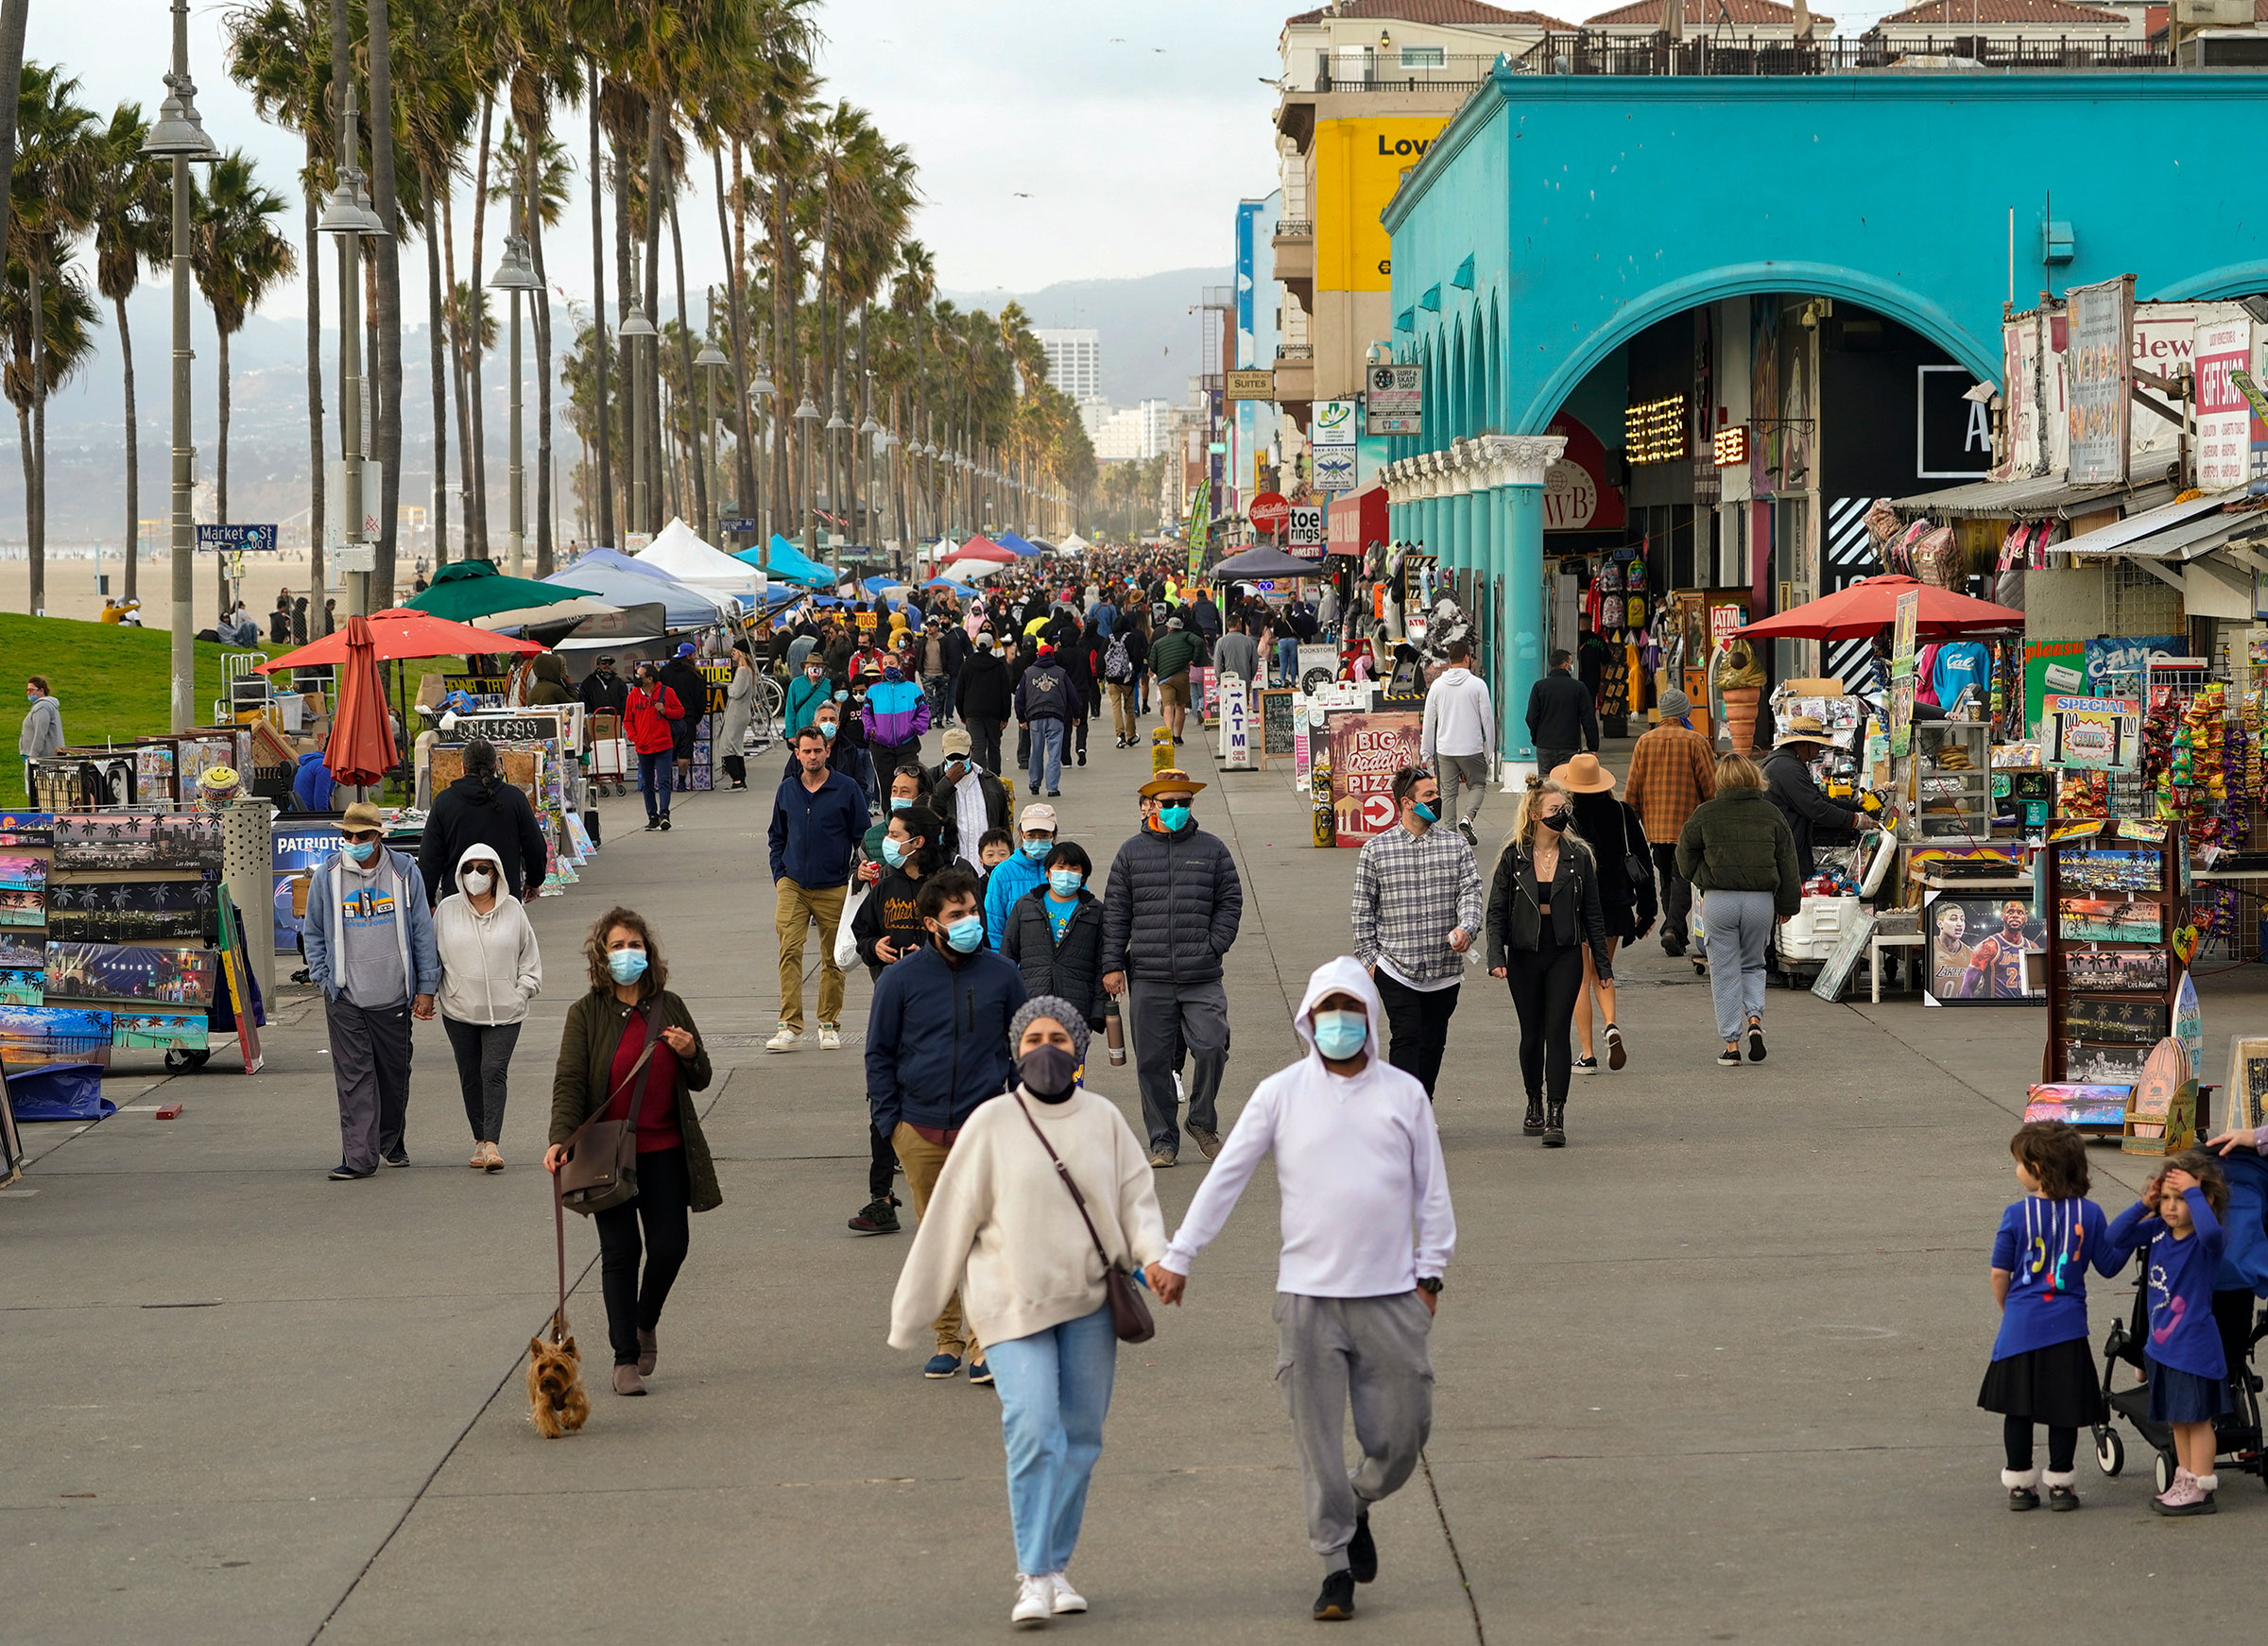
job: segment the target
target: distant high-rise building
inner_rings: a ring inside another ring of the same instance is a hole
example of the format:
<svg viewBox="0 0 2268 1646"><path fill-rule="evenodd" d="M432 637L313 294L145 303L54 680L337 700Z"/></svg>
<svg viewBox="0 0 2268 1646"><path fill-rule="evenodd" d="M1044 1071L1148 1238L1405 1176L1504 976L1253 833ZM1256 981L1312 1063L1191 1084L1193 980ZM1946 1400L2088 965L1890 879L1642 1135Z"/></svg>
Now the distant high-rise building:
<svg viewBox="0 0 2268 1646"><path fill-rule="evenodd" d="M1049 384L1076 403L1102 401L1100 332L1091 328L1037 328L1033 332L1047 354Z"/></svg>
<svg viewBox="0 0 2268 1646"><path fill-rule="evenodd" d="M1113 412L1096 427L1089 430L1094 456L1100 461L1121 461L1140 459L1149 454L1143 450L1143 412L1136 407Z"/></svg>

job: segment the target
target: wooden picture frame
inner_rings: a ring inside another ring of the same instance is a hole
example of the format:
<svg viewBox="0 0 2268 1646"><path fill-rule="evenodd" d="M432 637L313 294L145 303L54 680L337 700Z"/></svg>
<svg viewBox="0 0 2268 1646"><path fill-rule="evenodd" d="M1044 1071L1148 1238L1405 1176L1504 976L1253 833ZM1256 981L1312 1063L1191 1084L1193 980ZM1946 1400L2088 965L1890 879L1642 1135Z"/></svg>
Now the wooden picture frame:
<svg viewBox="0 0 2268 1646"><path fill-rule="evenodd" d="M2229 1072L2221 1106L2227 1126L2259 1128L2268 1124L2268 1037L2239 1036L2230 1037Z"/></svg>

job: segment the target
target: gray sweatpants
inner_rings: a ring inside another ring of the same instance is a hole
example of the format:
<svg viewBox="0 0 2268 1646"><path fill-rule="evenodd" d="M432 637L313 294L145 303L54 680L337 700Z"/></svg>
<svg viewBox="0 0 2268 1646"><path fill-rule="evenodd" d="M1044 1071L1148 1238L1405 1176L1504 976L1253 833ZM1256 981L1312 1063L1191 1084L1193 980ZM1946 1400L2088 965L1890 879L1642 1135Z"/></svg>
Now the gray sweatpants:
<svg viewBox="0 0 2268 1646"><path fill-rule="evenodd" d="M1138 979L1129 980L1127 994L1134 1054L1147 1135L1151 1149L1177 1153L1180 1136L1174 1079L1186 1055L1194 1064L1187 1086L1188 1123L1217 1133L1216 1099L1228 1051L1230 1034L1223 982L1179 984Z"/></svg>
<svg viewBox="0 0 2268 1646"><path fill-rule="evenodd" d="M1468 755L1435 754L1436 774L1441 793L1440 821L1455 824L1475 822L1488 789L1490 759L1486 752Z"/></svg>
<svg viewBox="0 0 2268 1646"><path fill-rule="evenodd" d="M1761 1018L1764 1005L1767 952L1775 922L1775 894L1763 891L1710 889L1702 894L1704 942L1710 965L1710 980L1720 1037L1728 1041L1740 1037L1749 1017Z"/></svg>
<svg viewBox="0 0 2268 1646"><path fill-rule="evenodd" d="M342 1142L341 1162L354 1172L375 1172L380 1158L403 1150L412 1052L411 1007L408 1002L379 1008L363 1008L342 998L326 1000L326 1020L338 1104Z"/></svg>
<svg viewBox="0 0 2268 1646"><path fill-rule="evenodd" d="M1400 1489L1414 1472L1430 1433L1435 1380L1428 1347L1433 1316L1422 1298L1414 1293L1344 1299L1279 1292L1274 1312L1280 1337L1277 1379L1285 1398L1298 1455L1311 1546L1324 1560L1327 1572L1345 1569L1358 1513ZM1345 1466L1344 1429L1349 1406L1362 1461L1351 1472Z"/></svg>

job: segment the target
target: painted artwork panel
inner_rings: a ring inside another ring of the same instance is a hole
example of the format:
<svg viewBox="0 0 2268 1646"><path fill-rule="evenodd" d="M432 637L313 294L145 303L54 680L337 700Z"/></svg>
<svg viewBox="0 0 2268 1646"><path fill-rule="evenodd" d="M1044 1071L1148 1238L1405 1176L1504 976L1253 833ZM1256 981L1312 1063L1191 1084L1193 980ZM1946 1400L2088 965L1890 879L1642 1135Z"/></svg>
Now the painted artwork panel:
<svg viewBox="0 0 2268 1646"><path fill-rule="evenodd" d="M2164 939L2162 913L2157 903L2130 900L2065 898L2059 900L2058 909L2061 935L2066 942L2157 943Z"/></svg>
<svg viewBox="0 0 2268 1646"><path fill-rule="evenodd" d="M67 1006L0 1005L0 1061L23 1068L56 1062L91 1062L108 1066L112 1047L112 1015L105 1010Z"/></svg>
<svg viewBox="0 0 2268 1646"><path fill-rule="evenodd" d="M122 1050L209 1050L209 1019L203 1012L188 1013L121 1011L113 1013L113 1047Z"/></svg>
<svg viewBox="0 0 2268 1646"><path fill-rule="evenodd" d="M211 1004L219 971L217 952L199 947L127 945L51 941L46 947L46 993L49 999L130 1001L202 1006Z"/></svg>
<svg viewBox="0 0 2268 1646"><path fill-rule="evenodd" d="M2164 952L2067 952L2063 957L2066 985L2072 990L2116 992L2162 992L2170 986L2170 956Z"/></svg>
<svg viewBox="0 0 2268 1646"><path fill-rule="evenodd" d="M2131 1088L2125 1085L2065 1082L2032 1086L2024 1116L2025 1122L2059 1122L2075 1126L2122 1130Z"/></svg>
<svg viewBox="0 0 2268 1646"><path fill-rule="evenodd" d="M27 847L47 847L53 844L53 814L41 812L15 812L0 811L0 850Z"/></svg>
<svg viewBox="0 0 2268 1646"><path fill-rule="evenodd" d="M58 869L199 868L218 872L222 865L221 825L216 815L191 813L61 814L55 820L55 865Z"/></svg>
<svg viewBox="0 0 2268 1646"><path fill-rule="evenodd" d="M215 937L217 933L217 883L211 881L161 881L114 879L57 882L47 889L48 933L56 940L115 942L163 938Z"/></svg>

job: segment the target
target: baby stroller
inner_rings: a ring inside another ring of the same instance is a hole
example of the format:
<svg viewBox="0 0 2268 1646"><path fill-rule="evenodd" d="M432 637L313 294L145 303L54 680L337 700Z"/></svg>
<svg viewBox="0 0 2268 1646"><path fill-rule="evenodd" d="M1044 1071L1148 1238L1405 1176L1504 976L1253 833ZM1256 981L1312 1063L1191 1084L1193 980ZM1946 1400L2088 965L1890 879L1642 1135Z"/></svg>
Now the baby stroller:
<svg viewBox="0 0 2268 1646"><path fill-rule="evenodd" d="M2104 1344L2103 1391L2114 1417L2124 1419L2155 1452L2154 1490L2160 1495L2172 1487L2177 1464L2171 1425L2149 1420L2149 1388L2143 1380L2121 1390L2113 1385L2116 1369L2122 1361L2138 1374L2143 1370L2148 1329L2142 1282L2138 1278L2129 1318L2114 1322ZM2229 1389L2232 1410L2214 1420L2216 1469L2258 1475L2268 1487L2268 1453L2264 1453L2260 1401L2264 1380L2252 1364L2258 1344L2268 1335L2268 1308L2257 1313L2245 1341L2243 1361L2231 1368ZM2107 1422L2094 1428L2095 1456L2103 1475L2116 1477L2124 1466L2124 1447L2118 1430Z"/></svg>

